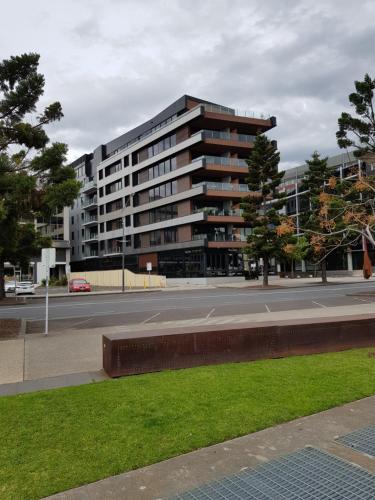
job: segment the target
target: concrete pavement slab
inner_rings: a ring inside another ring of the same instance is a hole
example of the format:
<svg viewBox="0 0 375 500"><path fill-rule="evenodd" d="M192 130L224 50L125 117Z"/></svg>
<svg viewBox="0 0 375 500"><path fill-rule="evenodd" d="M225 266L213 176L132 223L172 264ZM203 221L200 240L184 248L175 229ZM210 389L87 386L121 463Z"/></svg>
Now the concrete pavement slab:
<svg viewBox="0 0 375 500"><path fill-rule="evenodd" d="M23 380L24 368L24 338L16 338L18 339L4 340L0 341L0 384L4 384L18 382Z"/></svg>
<svg viewBox="0 0 375 500"><path fill-rule="evenodd" d="M45 336L44 334L27 335L25 341L25 368L24 379L29 380L38 379L73 373L96 371L102 369L102 358L101 333L100 328L98 332L82 334L78 335L74 333L59 334Z"/></svg>
<svg viewBox="0 0 375 500"><path fill-rule="evenodd" d="M62 375L54 377L50 377L41 379L29 380L13 383L8 383L0 385L0 396L12 395L32 392L57 388L82 385L105 380L109 378L102 369L102 371L77 373Z"/></svg>
<svg viewBox="0 0 375 500"><path fill-rule="evenodd" d="M52 500L118 500L127 499L138 500L165 499L213 480L246 470L268 461L310 446L316 447L359 466L375 474L375 461L367 456L340 445L335 440L338 436L347 434L355 430L375 423L375 396L364 399L283 424L174 458L133 471L115 476L49 497Z"/></svg>

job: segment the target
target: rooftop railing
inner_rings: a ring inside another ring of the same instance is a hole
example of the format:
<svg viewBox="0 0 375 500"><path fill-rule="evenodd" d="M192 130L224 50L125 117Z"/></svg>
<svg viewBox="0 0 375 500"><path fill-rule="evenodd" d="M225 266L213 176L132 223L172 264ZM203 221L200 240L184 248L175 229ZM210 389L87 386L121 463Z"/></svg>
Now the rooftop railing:
<svg viewBox="0 0 375 500"><path fill-rule="evenodd" d="M242 110L236 109L223 106L206 103L203 104L204 109L209 112L226 114L236 116L241 116L251 118L265 119L269 119L271 115L261 112Z"/></svg>

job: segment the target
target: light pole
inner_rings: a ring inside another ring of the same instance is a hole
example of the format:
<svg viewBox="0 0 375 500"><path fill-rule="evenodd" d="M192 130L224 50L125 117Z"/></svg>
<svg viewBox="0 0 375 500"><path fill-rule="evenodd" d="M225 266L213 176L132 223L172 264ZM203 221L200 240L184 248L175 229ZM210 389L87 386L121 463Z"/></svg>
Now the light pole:
<svg viewBox="0 0 375 500"><path fill-rule="evenodd" d="M125 291L125 249L126 245L125 236L125 217L127 216L123 216L122 221L122 293L126 292Z"/></svg>

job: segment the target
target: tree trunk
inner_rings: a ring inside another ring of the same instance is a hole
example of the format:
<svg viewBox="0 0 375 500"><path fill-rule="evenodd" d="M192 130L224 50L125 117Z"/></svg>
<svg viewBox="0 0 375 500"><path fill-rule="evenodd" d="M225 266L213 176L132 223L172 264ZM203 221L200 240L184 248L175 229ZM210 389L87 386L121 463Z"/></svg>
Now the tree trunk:
<svg viewBox="0 0 375 500"><path fill-rule="evenodd" d="M5 294L4 279L4 263L1 259L0 261L0 300L4 298L5 298Z"/></svg>
<svg viewBox="0 0 375 500"><path fill-rule="evenodd" d="M294 259L291 259L291 277L292 279L295 278L294 262Z"/></svg>
<svg viewBox="0 0 375 500"><path fill-rule="evenodd" d="M326 263L326 259L324 259L321 263L321 275L322 281L323 283L327 283L327 272Z"/></svg>
<svg viewBox="0 0 375 500"><path fill-rule="evenodd" d="M263 257L263 286L268 286L268 280L269 266L268 257Z"/></svg>

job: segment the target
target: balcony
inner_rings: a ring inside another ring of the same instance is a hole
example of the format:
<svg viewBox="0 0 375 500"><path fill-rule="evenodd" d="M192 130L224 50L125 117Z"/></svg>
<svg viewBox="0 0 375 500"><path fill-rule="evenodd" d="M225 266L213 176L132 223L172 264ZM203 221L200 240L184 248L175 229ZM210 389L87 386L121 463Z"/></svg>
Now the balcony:
<svg viewBox="0 0 375 500"><path fill-rule="evenodd" d="M97 206L97 197L96 195L94 196L89 198L84 200L84 201L82 204L82 208L86 210L87 209L92 208L96 206Z"/></svg>
<svg viewBox="0 0 375 500"><path fill-rule="evenodd" d="M206 215L211 216L221 216L242 217L243 213L243 209L232 209L228 210L220 209L212 207L204 207L200 208L195 208L192 213L197 213L204 212Z"/></svg>
<svg viewBox="0 0 375 500"><path fill-rule="evenodd" d="M203 155L198 158L194 159L193 162L202 161L206 165L212 165L225 167L248 168L246 161L247 160L234 158L207 155Z"/></svg>
<svg viewBox="0 0 375 500"><path fill-rule="evenodd" d="M83 187L81 188L81 192L83 193L96 192L97 187L97 183L93 176L88 178L85 178L83 182Z"/></svg>
<svg viewBox="0 0 375 500"><path fill-rule="evenodd" d="M98 218L97 214L89 216L87 214L82 223L82 226L90 227L98 224Z"/></svg>
<svg viewBox="0 0 375 500"><path fill-rule="evenodd" d="M196 184L192 184L192 188L198 187L200 186L204 186L206 190L219 191L245 192L246 193L250 192L248 186L245 184L220 183L214 182L208 182L204 181Z"/></svg>
<svg viewBox="0 0 375 500"><path fill-rule="evenodd" d="M204 106L205 111L215 113L232 115L233 116L240 116L248 118L254 118L266 120L270 119L270 115L260 112L241 110L231 108L219 105L211 104L207 103L203 103L203 108Z"/></svg>
<svg viewBox="0 0 375 500"><path fill-rule="evenodd" d="M240 134L234 133L225 132L209 130L203 130L203 139L214 139L239 142L252 143L255 141L256 137L255 135Z"/></svg>
<svg viewBox="0 0 375 500"><path fill-rule="evenodd" d="M84 242L82 243L90 243L97 242L98 240L98 233L96 232L87 232L84 236L82 241Z"/></svg>
<svg viewBox="0 0 375 500"><path fill-rule="evenodd" d="M98 250L94 248L90 248L89 250L85 252L84 257L85 258L94 258L99 256L99 254Z"/></svg>
<svg viewBox="0 0 375 500"><path fill-rule="evenodd" d="M234 234L212 233L201 233L199 234L195 234L191 237L193 241L204 240L206 241L209 248L241 248L246 246L247 236L242 234Z"/></svg>

